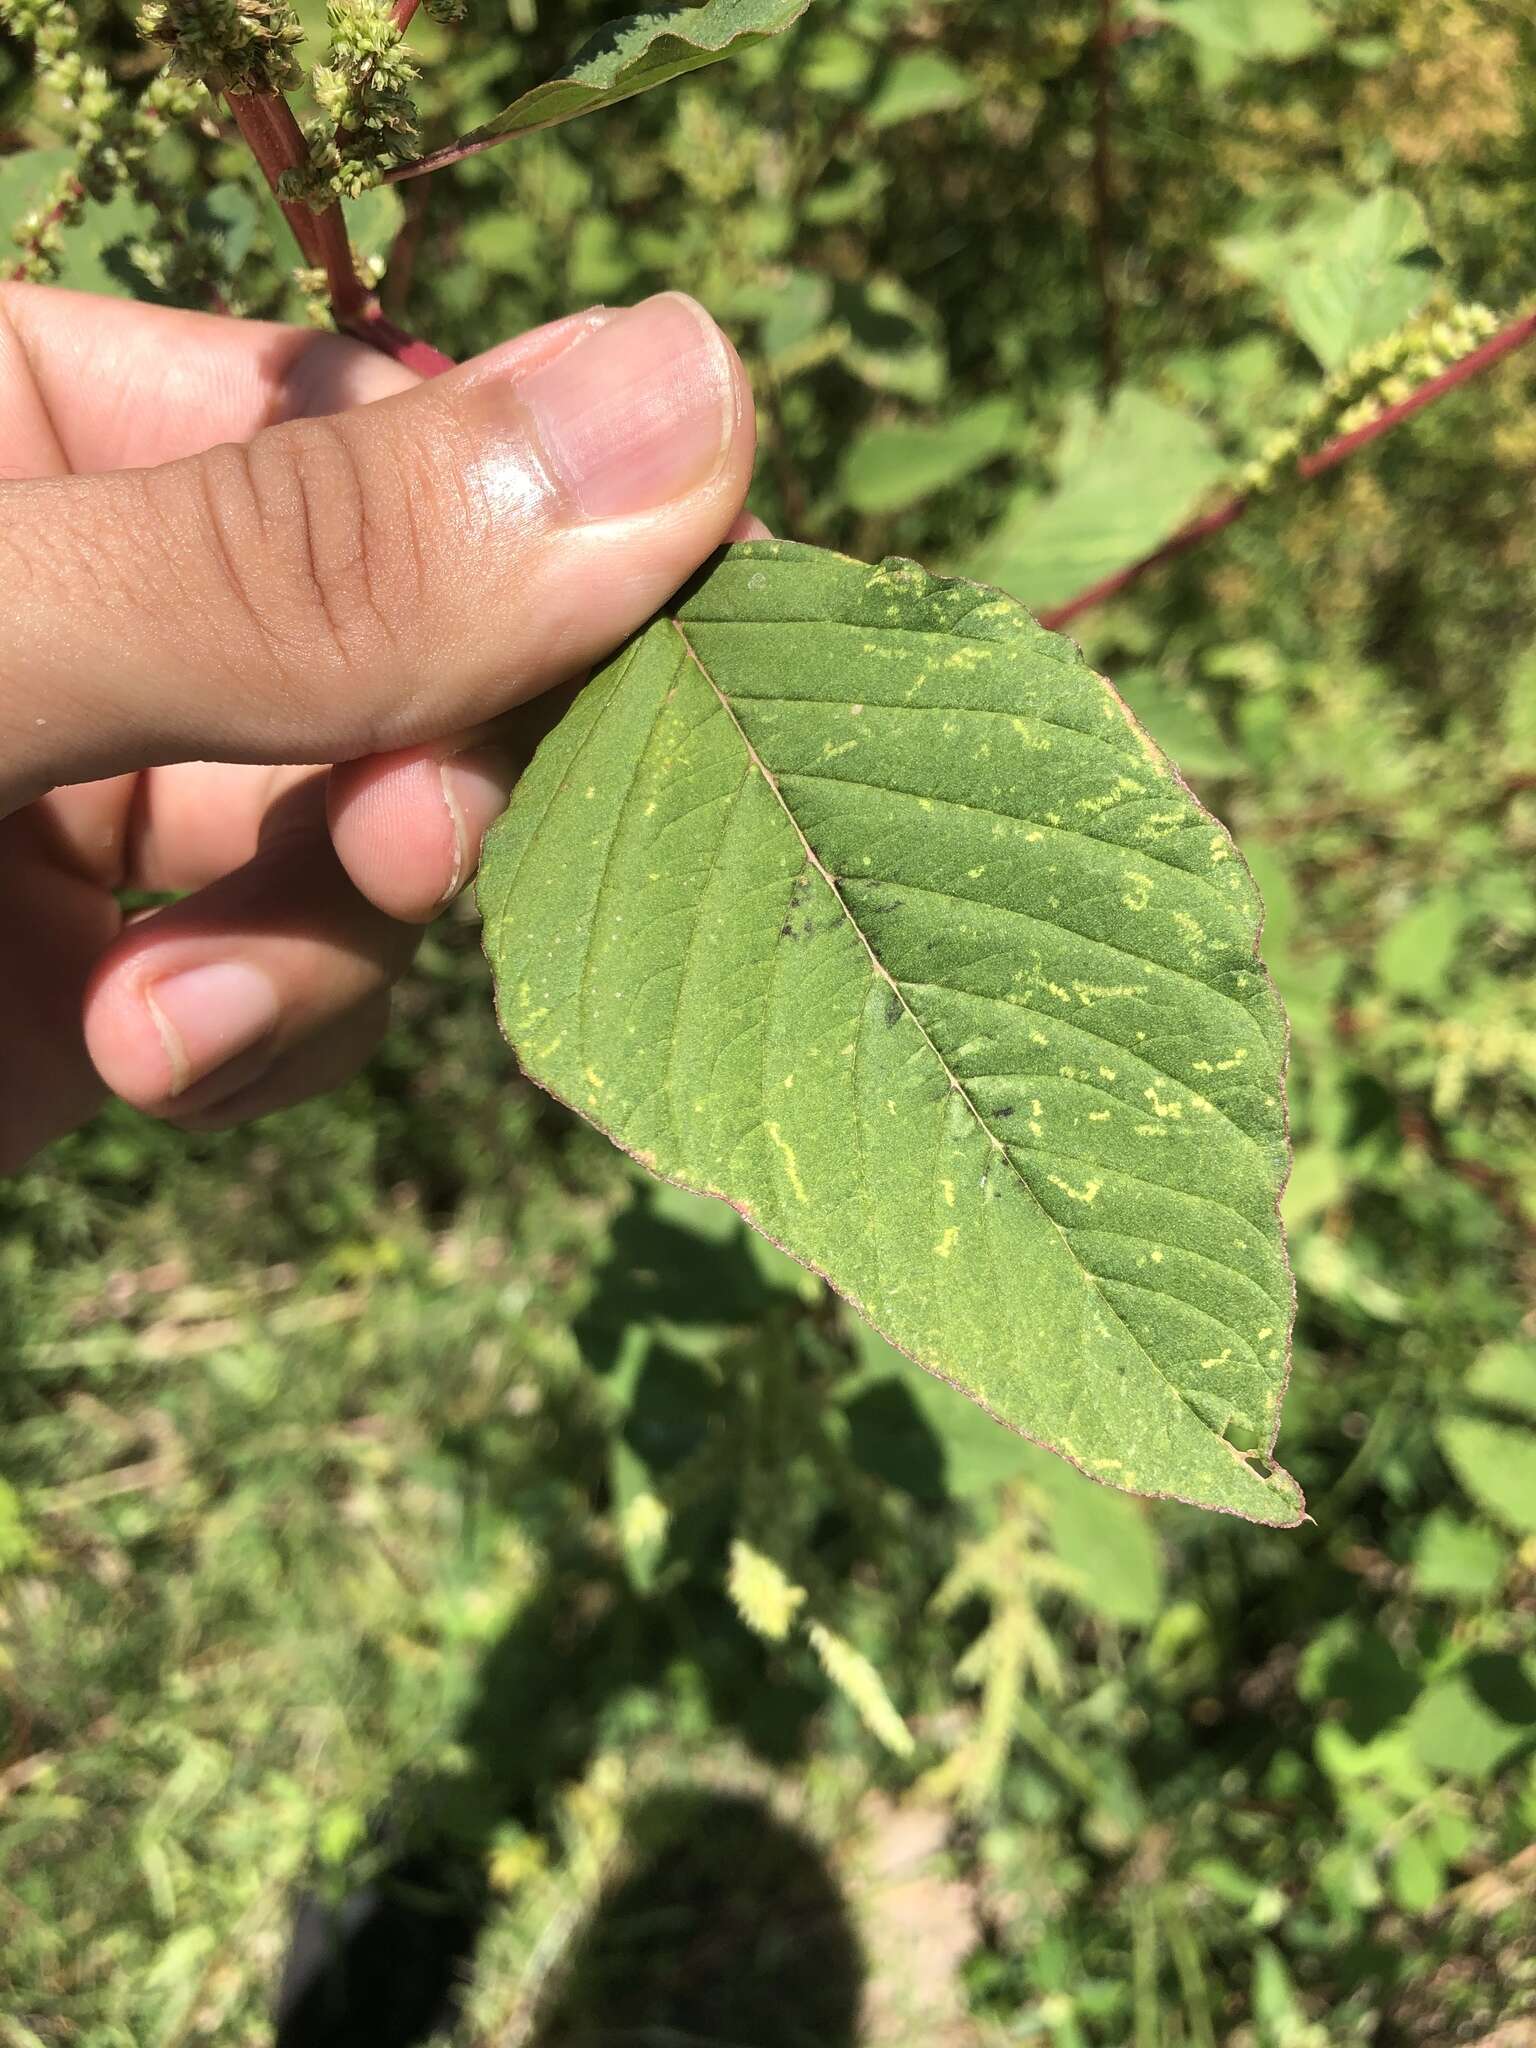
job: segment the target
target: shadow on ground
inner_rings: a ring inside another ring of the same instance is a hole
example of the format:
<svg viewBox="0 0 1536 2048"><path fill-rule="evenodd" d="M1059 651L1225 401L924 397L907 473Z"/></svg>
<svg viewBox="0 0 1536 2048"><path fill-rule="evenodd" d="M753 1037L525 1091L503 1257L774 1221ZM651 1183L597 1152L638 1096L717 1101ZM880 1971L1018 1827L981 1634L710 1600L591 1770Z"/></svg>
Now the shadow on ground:
<svg viewBox="0 0 1536 2048"><path fill-rule="evenodd" d="M653 1795L631 1812L620 1867L577 1933L526 2034L527 2048L600 2048L609 2041L637 2048L855 2048L863 1995L865 1965L844 1899L818 1844L750 1793L684 1788ZM488 1901L468 1895L450 1861L404 1857L381 1882L330 1913L309 1899L301 1907L278 2008L276 2048L414 2048L453 2023Z"/></svg>
<svg viewBox="0 0 1536 2048"><path fill-rule="evenodd" d="M662 1599L647 1597L612 1554L591 1542L591 1514L570 1511L568 1495L546 1524L546 1580L486 1657L456 1740L473 1764L467 1772L400 1786L373 1836L382 1875L336 1906L310 1894L300 1901L277 2003L276 2048L416 2048L452 2024L493 1901L484 1877L491 1845L504 1826L546 1835L555 1794L580 1780L629 1700L644 1691L665 1715L666 1673L685 1664L708 1728L776 1770L800 1761L819 1695L782 1670L740 1625L711 1571L686 1571ZM839 1889L818 1846L757 1799L734 1788L654 1793L627 1813L625 1843L612 1884L595 1906L526 2038L534 2048L598 2048L610 2039L633 2048L838 2048L854 2043L864 1975ZM613 1250L576 1334L589 1368L623 1404L625 1445L647 1470L665 1472L695 1449L720 1396L693 1361L658 1341L632 1357L624 1337L639 1325L754 1327L772 1302L730 1216L711 1250L639 1206L619 1223ZM461 1466L465 1495L534 1513L524 1451L483 1426L442 1447ZM609 1450L578 1407L545 1415L565 1467L594 1498L609 1484ZM726 1494L679 1518L672 1549L713 1558L723 1547Z"/></svg>
<svg viewBox="0 0 1536 2048"><path fill-rule="evenodd" d="M604 1893L572 1947L559 1981L529 2034L530 2048L597 2048L605 2042L640 2044L708 2043L719 2048L854 2048L865 1972L844 1899L817 1844L750 1795L710 1790L665 1793L645 1803L634 1815L627 1867Z"/></svg>

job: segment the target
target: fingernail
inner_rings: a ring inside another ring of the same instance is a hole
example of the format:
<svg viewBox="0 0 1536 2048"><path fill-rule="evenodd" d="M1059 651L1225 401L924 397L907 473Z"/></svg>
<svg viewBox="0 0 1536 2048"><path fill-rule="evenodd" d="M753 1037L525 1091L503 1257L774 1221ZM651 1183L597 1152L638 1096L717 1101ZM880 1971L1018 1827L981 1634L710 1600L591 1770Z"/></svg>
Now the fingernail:
<svg viewBox="0 0 1536 2048"><path fill-rule="evenodd" d="M620 517L660 507L706 484L720 470L737 423L738 396L732 354L719 329L698 304L682 294L667 293L617 315L517 383L517 397L528 409L552 475L588 518Z"/></svg>
<svg viewBox="0 0 1536 2048"><path fill-rule="evenodd" d="M174 1098L275 1031L279 1017L278 997L268 977L251 964L231 961L200 966L160 980L145 988L144 998L163 1045L171 1075L169 1094Z"/></svg>
<svg viewBox="0 0 1536 2048"><path fill-rule="evenodd" d="M445 758L439 766L443 797L454 834L454 862L449 880L436 907L445 908L460 892L478 863L485 833L506 808L516 776L516 765L510 751L494 746L481 746Z"/></svg>

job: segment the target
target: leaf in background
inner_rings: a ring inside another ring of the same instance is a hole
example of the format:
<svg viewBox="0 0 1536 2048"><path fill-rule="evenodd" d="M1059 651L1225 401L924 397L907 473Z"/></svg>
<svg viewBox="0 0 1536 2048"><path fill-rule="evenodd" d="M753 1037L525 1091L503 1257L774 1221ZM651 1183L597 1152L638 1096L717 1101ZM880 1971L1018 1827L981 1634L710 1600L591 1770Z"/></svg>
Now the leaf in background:
<svg viewBox="0 0 1536 2048"><path fill-rule="evenodd" d="M1357 201L1343 191L1326 194L1293 227L1230 236L1219 247L1230 266L1274 292L1296 332L1326 370L1338 369L1358 350L1390 335L1423 307L1434 287L1437 272L1424 261L1430 237L1419 201L1406 192L1383 188Z"/></svg>
<svg viewBox="0 0 1536 2048"><path fill-rule="evenodd" d="M1211 710L1193 693L1170 682L1154 669L1138 669L1116 677L1116 686L1137 718L1161 748L1177 761L1182 772L1196 782L1239 773L1245 764L1224 737Z"/></svg>
<svg viewBox="0 0 1536 2048"><path fill-rule="evenodd" d="M212 238L218 245L220 266L227 277L235 277L248 257L261 221L261 210L254 194L247 184L228 180L213 186L189 207L189 221L195 230Z"/></svg>
<svg viewBox="0 0 1536 2048"><path fill-rule="evenodd" d="M976 87L966 73L939 51L919 50L899 53L881 75L874 94L862 110L865 123L879 130L926 115L954 111L975 97Z"/></svg>
<svg viewBox="0 0 1536 2048"><path fill-rule="evenodd" d="M154 211L122 187L105 202L88 201L80 221L62 232L56 282L71 289L126 298L154 300L162 295L132 260L131 246L153 234L156 223ZM8 235L27 214L50 203L59 183L76 162L76 151L70 146L26 151L0 160L0 235Z"/></svg>
<svg viewBox="0 0 1536 2048"><path fill-rule="evenodd" d="M918 1368L867 1323L855 1320L851 1334L864 1370L852 1388L847 1408L851 1453L865 1469L929 1502L979 1499L1030 1472L1043 1453L1022 1437L1002 1428L959 1389ZM1081 1485L1088 1485L1055 1458L1044 1461ZM1095 1487L1095 1500L1112 1498Z"/></svg>
<svg viewBox="0 0 1536 2048"><path fill-rule="evenodd" d="M744 310L754 310L760 320L759 345L773 375L784 378L807 360L821 360L838 343L823 341L832 323L832 286L828 279L814 270L796 269L780 275L756 293L742 295L739 301Z"/></svg>
<svg viewBox="0 0 1536 2048"><path fill-rule="evenodd" d="M842 284L835 291L833 313L847 331L839 349L843 363L859 379L874 390L900 395L920 403L936 403L942 396L949 377L942 326L934 311L894 277L873 277L861 286Z"/></svg>
<svg viewBox="0 0 1536 2048"><path fill-rule="evenodd" d="M1056 459L1057 485L1049 495L1023 493L965 566L980 579L996 583L1036 609L1046 609L1146 552L1179 526L1223 474L1223 466L1208 430L1193 418L1144 393L1125 388L1102 415L1088 399L1078 399L1070 409Z"/></svg>
<svg viewBox="0 0 1536 2048"><path fill-rule="evenodd" d="M1318 47L1329 34L1329 26L1312 0L1160 0L1160 4L1140 10L1144 16L1164 20L1186 32L1195 41L1197 66L1202 84L1216 88L1226 83L1244 63L1256 60L1291 61Z"/></svg>
<svg viewBox="0 0 1536 2048"><path fill-rule="evenodd" d="M8 238L24 217L47 204L63 179L74 168L78 153L69 145L25 150L0 157L0 237Z"/></svg>
<svg viewBox="0 0 1536 2048"><path fill-rule="evenodd" d="M1228 838L1074 650L1004 598L897 561L871 567L807 547L768 541L730 549L676 606L598 673L542 748L489 841L479 890L502 1022L527 1072L663 1177L731 1200L754 1225L836 1286L894 1343L1012 1425L1108 1482L1291 1526L1302 1511L1295 1483L1264 1460L1278 1425L1292 1297L1275 1203L1284 1172L1283 1013L1254 952L1259 900Z"/></svg>
<svg viewBox="0 0 1536 2048"><path fill-rule="evenodd" d="M854 440L842 465L840 485L843 498L853 510L871 515L898 511L954 483L1007 450L1019 436L1019 419L1009 400L993 397L957 413L948 420L930 423L891 422L865 427Z"/></svg>
<svg viewBox="0 0 1536 2048"><path fill-rule="evenodd" d="M651 11L622 17L597 30L560 75L524 92L502 112L460 140L478 146L545 128L618 102L755 45L788 29L804 12L810 0L703 0L703 4L679 10Z"/></svg>
<svg viewBox="0 0 1536 2048"><path fill-rule="evenodd" d="M1162 1550L1146 1512L1130 1500L1098 1489L1069 1467L1028 1444L1024 1447L1031 1460L1030 1477L1043 1496L1043 1513L1055 1554L1078 1576L1074 1596L1078 1603L1123 1626L1146 1627L1155 1621L1164 1603L1165 1583Z"/></svg>
<svg viewBox="0 0 1536 2048"><path fill-rule="evenodd" d="M404 219L404 206L399 193L393 186L378 185L356 198L342 201L342 208L354 254L361 260L388 258Z"/></svg>
<svg viewBox="0 0 1536 2048"><path fill-rule="evenodd" d="M797 68L799 81L805 90L849 100L864 92L875 61L875 54L869 43L838 28L823 28L813 36L803 51Z"/></svg>
<svg viewBox="0 0 1536 2048"><path fill-rule="evenodd" d="M1491 1516L1518 1535L1536 1534L1536 1427L1529 1426L1536 1418L1536 1356L1528 1345L1511 1340L1484 1347L1462 1385L1465 1398L1495 1412L1487 1414L1451 1412L1439 1417L1435 1431L1437 1444L1467 1495Z"/></svg>
<svg viewBox="0 0 1536 2048"><path fill-rule="evenodd" d="M1536 1734L1536 1689L1532 1683L1533 1660L1495 1652L1473 1655L1460 1669L1428 1686L1417 1699L1403 1724L1415 1757L1428 1768L1448 1776L1484 1782Z"/></svg>
<svg viewBox="0 0 1536 2048"><path fill-rule="evenodd" d="M1536 1534L1536 1431L1477 1416L1455 1415L1440 1418L1435 1439L1460 1484L1472 1501L1518 1535Z"/></svg>
<svg viewBox="0 0 1536 2048"><path fill-rule="evenodd" d="M1515 1341L1494 1343L1485 1348L1474 1363L1465 1383L1467 1393L1487 1406L1508 1409L1536 1421L1536 1347Z"/></svg>
<svg viewBox="0 0 1536 2048"><path fill-rule="evenodd" d="M1509 1558L1504 1544L1488 1529L1464 1522L1447 1510L1438 1510L1429 1516L1420 1530L1414 1554L1414 1576L1419 1592L1430 1597L1481 1599L1490 1594L1501 1581Z"/></svg>
<svg viewBox="0 0 1536 2048"><path fill-rule="evenodd" d="M1421 898L1393 923L1375 948L1375 972L1379 985L1395 994L1433 1000L1445 993L1447 976L1469 921L1466 890L1448 885Z"/></svg>
<svg viewBox="0 0 1536 2048"><path fill-rule="evenodd" d="M1025 1482L1047 1530L1053 1552L1076 1576L1071 1596L1081 1606L1121 1625L1144 1627L1156 1619L1164 1597L1162 1550L1144 1511L1132 1499L1108 1492L1038 1445L1004 1429L956 1388L918 1369L866 1324L859 1324L855 1343L870 1369L848 1402L849 1450L863 1468L927 1501L984 1499L1006 1485Z"/></svg>

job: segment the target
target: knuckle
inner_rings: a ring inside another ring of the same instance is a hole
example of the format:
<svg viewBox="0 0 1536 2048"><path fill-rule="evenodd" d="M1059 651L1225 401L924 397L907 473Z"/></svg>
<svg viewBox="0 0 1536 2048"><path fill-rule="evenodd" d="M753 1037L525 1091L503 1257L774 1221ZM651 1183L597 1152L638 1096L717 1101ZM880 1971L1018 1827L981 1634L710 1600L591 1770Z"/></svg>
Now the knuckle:
<svg viewBox="0 0 1536 2048"><path fill-rule="evenodd" d="M222 578L242 619L285 670L358 676L397 654L421 603L411 548L400 547L396 522L381 509L384 481L374 463L360 454L357 437L336 420L316 419L267 430L247 444L223 447L202 461L207 528Z"/></svg>

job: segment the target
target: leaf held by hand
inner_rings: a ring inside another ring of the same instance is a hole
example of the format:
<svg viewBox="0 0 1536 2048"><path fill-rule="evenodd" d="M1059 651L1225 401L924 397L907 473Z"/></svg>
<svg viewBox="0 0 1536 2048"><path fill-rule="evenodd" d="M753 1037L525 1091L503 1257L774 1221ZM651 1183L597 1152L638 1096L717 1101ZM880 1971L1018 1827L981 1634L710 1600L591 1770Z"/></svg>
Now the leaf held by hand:
<svg viewBox="0 0 1536 2048"><path fill-rule="evenodd" d="M479 889L503 1025L527 1073L663 1177L720 1197L834 1285L893 1343L1009 1424L1104 1481L1289 1526L1302 1512L1295 1482L1269 1462L1286 1374L1292 1291L1275 1204L1286 1174L1283 1011L1255 952L1262 907L1231 842L1075 649L999 594L892 560L874 568L808 547L767 541L735 547L592 680L540 752L487 846Z"/></svg>

